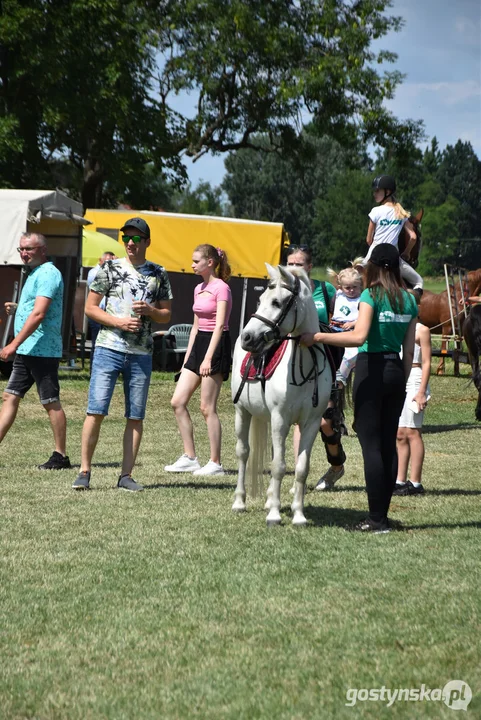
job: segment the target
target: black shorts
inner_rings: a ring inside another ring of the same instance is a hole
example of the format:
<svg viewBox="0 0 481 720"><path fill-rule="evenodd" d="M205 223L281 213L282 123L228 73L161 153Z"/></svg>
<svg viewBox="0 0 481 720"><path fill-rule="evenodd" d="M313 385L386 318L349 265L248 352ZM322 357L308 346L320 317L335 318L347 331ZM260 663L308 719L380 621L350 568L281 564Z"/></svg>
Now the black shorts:
<svg viewBox="0 0 481 720"><path fill-rule="evenodd" d="M230 371L232 355L231 348L231 341L229 331L224 331L222 336L213 356L211 366L211 375L222 374L224 382L228 379ZM213 334L212 332L198 331L191 351L188 359L184 366L185 367L200 376L199 369L204 359Z"/></svg>
<svg viewBox="0 0 481 720"><path fill-rule="evenodd" d="M15 357L11 374L4 392L23 398L26 393L35 383L39 394L40 402L44 405L59 401L60 390L58 376L59 358L31 356L17 354Z"/></svg>

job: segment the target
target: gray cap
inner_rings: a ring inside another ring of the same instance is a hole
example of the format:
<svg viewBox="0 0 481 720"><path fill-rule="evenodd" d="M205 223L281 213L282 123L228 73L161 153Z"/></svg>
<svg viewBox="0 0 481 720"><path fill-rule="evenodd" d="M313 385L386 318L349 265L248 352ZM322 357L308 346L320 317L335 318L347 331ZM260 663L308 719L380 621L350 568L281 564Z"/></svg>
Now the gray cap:
<svg viewBox="0 0 481 720"><path fill-rule="evenodd" d="M150 238L150 228L148 224L141 217L135 217L128 220L123 226L120 230L122 231L129 227L137 229L140 232L147 237Z"/></svg>

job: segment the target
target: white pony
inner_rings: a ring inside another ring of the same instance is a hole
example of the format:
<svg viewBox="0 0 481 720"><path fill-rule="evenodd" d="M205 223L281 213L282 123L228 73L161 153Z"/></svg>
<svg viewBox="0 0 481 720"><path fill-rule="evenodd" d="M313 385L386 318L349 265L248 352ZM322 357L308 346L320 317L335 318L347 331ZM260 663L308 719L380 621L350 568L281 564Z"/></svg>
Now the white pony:
<svg viewBox="0 0 481 720"><path fill-rule="evenodd" d="M262 429L270 419L272 438L271 482L267 494L267 525L276 525L281 522L280 507L280 490L285 471L285 448L290 426L297 423L300 430L299 454L295 470L295 490L291 508L293 512L293 526L304 526L307 522L303 511L305 482L309 471L310 453L329 399L332 385L332 375L326 354L320 344L309 348L299 344L299 337L305 332L317 332L319 328L318 315L314 304L309 278L303 269L297 268L272 267L266 263L270 281L260 300L259 308L246 325L235 346L232 374L232 393L236 408L235 425L237 440L236 450L239 470L233 510L237 512L246 511L246 494L245 485L246 465L251 449L251 457L258 457L258 444ZM291 338L281 359L271 378L265 381L247 381L241 375L241 366L248 351L255 357L263 354L277 341L287 337Z"/></svg>

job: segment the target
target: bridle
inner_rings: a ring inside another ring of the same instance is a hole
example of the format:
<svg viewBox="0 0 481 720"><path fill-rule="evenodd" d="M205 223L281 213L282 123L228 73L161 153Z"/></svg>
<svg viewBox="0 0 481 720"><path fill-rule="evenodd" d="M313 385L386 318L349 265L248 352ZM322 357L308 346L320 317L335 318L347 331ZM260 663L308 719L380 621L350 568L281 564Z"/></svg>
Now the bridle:
<svg viewBox="0 0 481 720"><path fill-rule="evenodd" d="M281 287L287 290L291 293L283 308L282 307L279 315L275 322L263 316L258 313L254 313L251 317L258 319L265 324L269 326L271 330L264 333L263 338L265 342L277 341L281 339L281 332L280 327L293 306L295 311L294 323L292 330L284 335L285 338L294 330L297 325L297 302L300 290L300 282L299 277L294 276L294 288L286 283L282 282ZM268 287L272 288L276 285L271 285Z"/></svg>
<svg viewBox="0 0 481 720"><path fill-rule="evenodd" d="M300 381L296 380L295 373L296 357L298 352L300 337L292 337L291 333L297 326L297 302L301 288L299 277L294 275L294 287L282 282L281 287L288 290L291 294L281 311L275 322L257 313L250 316L260 320L272 329L265 332L263 338L265 342L278 342L287 338L294 342L294 351L291 372L291 384L295 386L300 387L314 378L315 380L323 372L327 359L324 350L320 347L313 346L308 348L313 362L312 369L305 375L303 367L302 356L301 354L299 370L301 377ZM233 400L234 405L238 402L248 377L249 371L254 361L254 356L251 354L245 368L241 383ZM280 326L287 316L293 306L295 314L292 330L282 336ZM313 390L312 403L315 408L318 403L318 387L316 382ZM323 368L319 371L316 351L322 355L324 360ZM259 378L265 387L265 380L260 376ZM275 288L275 284L270 284L269 289ZM261 353L261 357L265 358L265 353Z"/></svg>

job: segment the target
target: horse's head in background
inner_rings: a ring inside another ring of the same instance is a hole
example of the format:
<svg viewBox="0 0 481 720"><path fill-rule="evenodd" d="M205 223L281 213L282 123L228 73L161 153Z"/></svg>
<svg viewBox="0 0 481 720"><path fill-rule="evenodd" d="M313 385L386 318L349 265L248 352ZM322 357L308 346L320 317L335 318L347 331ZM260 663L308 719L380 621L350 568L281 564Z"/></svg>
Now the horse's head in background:
<svg viewBox="0 0 481 720"><path fill-rule="evenodd" d="M317 314L312 296L310 281L305 271L301 268L286 268L280 265L274 267L266 263L268 274L270 279L267 288L260 297L259 306L245 327L241 335L241 343L243 350L256 354L263 353L276 342L290 335L296 336L308 331L313 332L318 330Z"/></svg>
<svg viewBox="0 0 481 720"><path fill-rule="evenodd" d="M423 208L415 215L413 215L408 218L409 222L411 223L416 234L416 241L410 252L409 260L407 261L413 268L417 268L420 253L422 245L420 224L422 220L424 212ZM400 255L402 254L407 246L408 240L408 234L404 227L403 228L399 236L398 245Z"/></svg>

